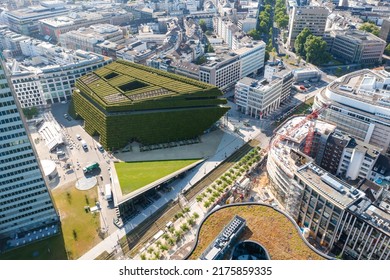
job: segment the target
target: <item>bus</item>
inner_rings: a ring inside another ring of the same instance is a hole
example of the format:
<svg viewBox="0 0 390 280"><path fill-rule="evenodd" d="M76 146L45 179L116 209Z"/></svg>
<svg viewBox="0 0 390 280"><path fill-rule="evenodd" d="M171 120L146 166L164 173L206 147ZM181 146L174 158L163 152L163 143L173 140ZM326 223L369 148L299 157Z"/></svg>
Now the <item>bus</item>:
<svg viewBox="0 0 390 280"><path fill-rule="evenodd" d="M83 172L86 173L88 173L94 170L95 169L99 168L99 164L96 162L89 164L83 168Z"/></svg>

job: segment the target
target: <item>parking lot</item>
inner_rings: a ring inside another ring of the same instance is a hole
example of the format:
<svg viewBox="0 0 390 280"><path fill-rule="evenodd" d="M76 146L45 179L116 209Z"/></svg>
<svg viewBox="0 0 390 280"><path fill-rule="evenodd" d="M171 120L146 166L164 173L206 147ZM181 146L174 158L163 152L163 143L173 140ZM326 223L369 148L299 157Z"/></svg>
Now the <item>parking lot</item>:
<svg viewBox="0 0 390 280"><path fill-rule="evenodd" d="M64 143L51 152L45 143L44 138L35 128L30 129L32 138L39 155L40 160L45 159L52 160L57 164L58 177L48 183L51 188L57 188L69 183L75 184L80 178L96 176L99 190L99 201L101 209L101 227L110 232L115 230L112 220L116 216L115 211L111 205L103 198L104 186L110 183L109 172L110 161L113 159L104 150L100 151L98 142L83 130L82 126L82 122L74 119L67 115L69 104L61 104L53 104L50 110L46 110L41 116L45 121L52 123L55 127L59 127L61 133L63 137ZM93 162L99 163L99 168L85 175L82 168ZM88 148L84 150L80 142L84 140ZM78 140L76 136L80 136Z"/></svg>

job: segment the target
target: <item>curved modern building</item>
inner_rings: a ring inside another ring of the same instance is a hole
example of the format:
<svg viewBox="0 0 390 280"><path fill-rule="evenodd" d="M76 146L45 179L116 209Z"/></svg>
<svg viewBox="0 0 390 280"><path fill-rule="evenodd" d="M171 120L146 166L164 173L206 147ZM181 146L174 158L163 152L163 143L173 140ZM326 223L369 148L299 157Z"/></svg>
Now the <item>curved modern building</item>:
<svg viewBox="0 0 390 280"><path fill-rule="evenodd" d="M390 259L390 212L386 201L390 201L390 196L384 191L387 187L382 187L366 179L372 175L358 176L363 173L354 171L364 169L366 163L371 162L372 166L379 157L379 152L372 146L343 134L337 130L336 126L318 119L313 125L314 134L308 155L303 153L309 131L310 123L306 122L283 140L271 146L268 154L267 169L270 178L271 190L290 215L297 221L298 225L310 231L310 236L322 245L325 251L342 256L347 259ZM276 133L283 135L302 121L304 117L295 117L285 122ZM352 176L356 175L356 179L349 178L341 179L343 174ZM343 166L345 173L337 173ZM355 168L359 162L359 169Z"/></svg>
<svg viewBox="0 0 390 280"><path fill-rule="evenodd" d="M319 116L325 120L336 124L339 129L362 141L376 146L382 149L385 154L390 155L390 73L384 70L374 70L364 69L348 74L337 79L328 85L326 89L320 92L315 98L313 109L316 109L326 104L330 106Z"/></svg>

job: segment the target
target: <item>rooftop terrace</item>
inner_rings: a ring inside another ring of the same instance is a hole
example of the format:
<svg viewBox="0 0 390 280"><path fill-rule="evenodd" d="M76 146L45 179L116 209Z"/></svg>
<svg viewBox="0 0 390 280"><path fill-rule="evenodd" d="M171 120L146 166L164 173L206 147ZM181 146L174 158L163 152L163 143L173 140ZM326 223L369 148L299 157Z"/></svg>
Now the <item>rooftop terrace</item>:
<svg viewBox="0 0 390 280"><path fill-rule="evenodd" d="M77 81L84 93L88 93L90 97L105 107L120 105L131 105L136 102L147 100L154 100L162 98L191 93L200 92L215 88L215 87L208 84L152 68L124 61L119 60L82 77Z"/></svg>
<svg viewBox="0 0 390 280"><path fill-rule="evenodd" d="M322 260L326 259L321 253L315 250L302 236L296 223L285 214L267 205L255 204L242 204L240 205L231 205L220 208L209 214L202 223L198 232L198 238L196 246L187 259L198 259L205 250L229 222L237 215L246 220L246 228L237 242L244 240L251 240L262 244L267 250L272 260L307 260L309 259Z"/></svg>

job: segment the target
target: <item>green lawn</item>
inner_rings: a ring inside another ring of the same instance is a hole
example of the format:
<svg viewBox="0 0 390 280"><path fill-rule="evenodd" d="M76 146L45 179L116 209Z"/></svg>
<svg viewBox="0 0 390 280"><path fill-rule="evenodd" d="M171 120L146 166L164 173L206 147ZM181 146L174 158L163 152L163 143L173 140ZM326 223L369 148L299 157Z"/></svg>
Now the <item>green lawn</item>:
<svg viewBox="0 0 390 280"><path fill-rule="evenodd" d="M127 194L132 192L153 182L170 174L187 166L199 160L200 159L186 159L184 160L171 160L159 161L137 162L125 162L115 163L115 167L119 180L121 188L123 194Z"/></svg>
<svg viewBox="0 0 390 280"><path fill-rule="evenodd" d="M102 240L99 236L100 222L99 214L86 213L84 208L87 204L91 207L95 206L95 201L98 199L97 186L87 191L81 191L76 189L72 183L68 186L62 186L53 190L52 193L54 200L61 217L62 229L65 244L69 259L77 259Z"/></svg>
<svg viewBox="0 0 390 280"><path fill-rule="evenodd" d="M66 260L67 258L64 241L62 234L60 234L41 241L40 241L21 247L0 255L0 260Z"/></svg>

